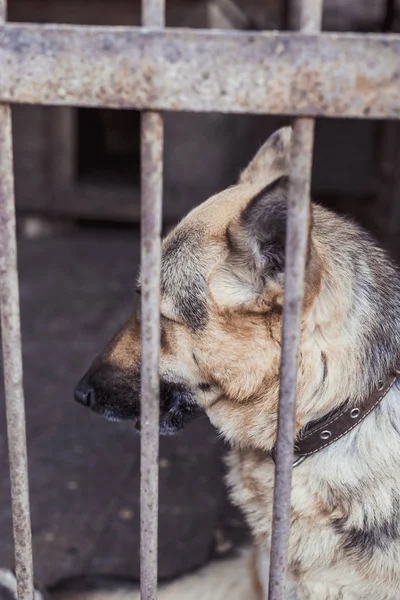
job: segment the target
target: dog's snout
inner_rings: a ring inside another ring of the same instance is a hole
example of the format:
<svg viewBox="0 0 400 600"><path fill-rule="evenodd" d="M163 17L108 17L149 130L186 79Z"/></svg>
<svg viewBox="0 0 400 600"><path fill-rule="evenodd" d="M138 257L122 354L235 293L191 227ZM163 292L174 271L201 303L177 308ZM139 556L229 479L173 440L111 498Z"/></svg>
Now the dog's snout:
<svg viewBox="0 0 400 600"><path fill-rule="evenodd" d="M93 386L87 379L88 378L84 378L76 385L74 392L74 397L76 401L85 406L94 409L96 402L96 397L95 390Z"/></svg>
<svg viewBox="0 0 400 600"><path fill-rule="evenodd" d="M124 370L108 363L97 360L92 365L76 386L74 390L74 397L77 402L106 417L111 420L138 420L140 411L139 396L139 389L140 385L137 373Z"/></svg>

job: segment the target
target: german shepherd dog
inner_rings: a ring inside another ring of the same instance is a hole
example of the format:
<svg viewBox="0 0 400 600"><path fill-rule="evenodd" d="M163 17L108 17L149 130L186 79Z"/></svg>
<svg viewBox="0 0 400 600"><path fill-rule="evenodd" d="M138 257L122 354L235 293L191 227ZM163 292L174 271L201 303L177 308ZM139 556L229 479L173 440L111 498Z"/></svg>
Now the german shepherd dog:
<svg viewBox="0 0 400 600"><path fill-rule="evenodd" d="M160 591L160 598L210 599L229 598L245 600L267 597L274 477L273 448L276 440L285 262L284 258L291 137L291 128L283 128L270 137L241 175L238 183L195 208L163 241L161 286L160 433L173 434L203 410L230 445L228 481L234 503L241 507L254 536L255 576L246 571L247 556L203 568L200 576L192 575ZM293 469L287 597L300 600L399 600L400 596L400 392L397 379L369 415L335 442L308 457ZM311 424L346 407L361 410L368 398L400 365L400 278L389 257L360 226L312 203L308 245L297 394L296 435L300 438ZM99 355L74 392L77 400L110 419L131 419L140 430L140 314L139 310Z"/></svg>

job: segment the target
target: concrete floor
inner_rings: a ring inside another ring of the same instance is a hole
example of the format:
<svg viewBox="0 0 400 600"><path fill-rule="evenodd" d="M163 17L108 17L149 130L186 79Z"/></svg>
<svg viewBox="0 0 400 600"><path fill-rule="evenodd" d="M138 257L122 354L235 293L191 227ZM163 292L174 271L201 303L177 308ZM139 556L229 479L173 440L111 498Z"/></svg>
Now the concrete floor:
<svg viewBox="0 0 400 600"><path fill-rule="evenodd" d="M135 276L139 259L139 240L137 232L86 230L51 239L19 240L19 253L23 344L35 575L40 585L50 585L65 577L91 573L118 574L139 578L139 439L130 425L109 423L78 405L72 399L73 387L96 353L126 319L133 307ZM223 484L222 446L208 422L203 418L194 423L177 437L161 439L160 476L160 538L159 571L162 578L171 577L203 564L215 552L226 552L246 535L239 515L228 504ZM13 566L13 554L3 390L0 394L0 566Z"/></svg>

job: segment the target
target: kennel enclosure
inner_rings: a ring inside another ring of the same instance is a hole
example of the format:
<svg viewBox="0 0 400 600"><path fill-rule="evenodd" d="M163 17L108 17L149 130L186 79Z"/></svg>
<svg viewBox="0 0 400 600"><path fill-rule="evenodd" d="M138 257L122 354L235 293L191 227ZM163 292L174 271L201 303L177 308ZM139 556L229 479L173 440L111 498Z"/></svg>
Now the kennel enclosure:
<svg viewBox="0 0 400 600"><path fill-rule="evenodd" d="M163 159L163 111L182 111L285 115L295 117L289 191L283 335L269 599L282 600L284 596L294 436L294 420L309 206L309 200L315 117L328 117L397 120L400 116L400 36L392 34L353 34L321 33L323 0L301 0L298 32L263 32L173 29L165 28L165 0L142 0L142 27L103 27L7 23L6 0L0 0L0 257L2 338L16 567L19 600L33 600L33 576L20 324L13 169L13 158L10 104L18 104L135 109L141 111L142 342L141 564L142 600L152 600L156 597L157 577L158 434L159 282L161 255L161 226Z"/></svg>

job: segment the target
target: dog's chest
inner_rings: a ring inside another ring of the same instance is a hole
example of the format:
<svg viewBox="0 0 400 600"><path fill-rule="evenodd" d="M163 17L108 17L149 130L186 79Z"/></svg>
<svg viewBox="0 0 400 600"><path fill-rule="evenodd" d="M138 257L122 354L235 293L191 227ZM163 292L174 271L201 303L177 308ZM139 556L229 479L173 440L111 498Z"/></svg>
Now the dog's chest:
<svg viewBox="0 0 400 600"><path fill-rule="evenodd" d="M385 505L385 491L388 486L383 477L380 486L374 486L375 495L358 497L353 488L347 496L334 482L331 476L316 477L316 465L311 462L294 469L292 485L290 533L288 559L289 576L299 585L311 581L329 587L340 582L347 595L339 597L381 600L400 598L400 576L398 566L400 555L400 530L397 526L398 522L397 502L389 497ZM257 546L269 556L273 501L274 463L264 453L255 451L233 451L228 460L230 469L228 477L234 503L241 508L252 531ZM314 595L303 598L326 598L322 593L315 591ZM370 524L367 520L368 514L372 520Z"/></svg>
<svg viewBox="0 0 400 600"><path fill-rule="evenodd" d="M290 568L294 572L336 563L341 554L339 539L332 524L335 518L341 518L341 514L334 515L320 496L315 494L305 474L295 470L293 474L293 478L289 556ZM269 548L272 517L274 474L274 462L263 453L254 451L235 452L229 458L230 471L228 479L232 492L232 499L243 511L257 544L265 548Z"/></svg>

